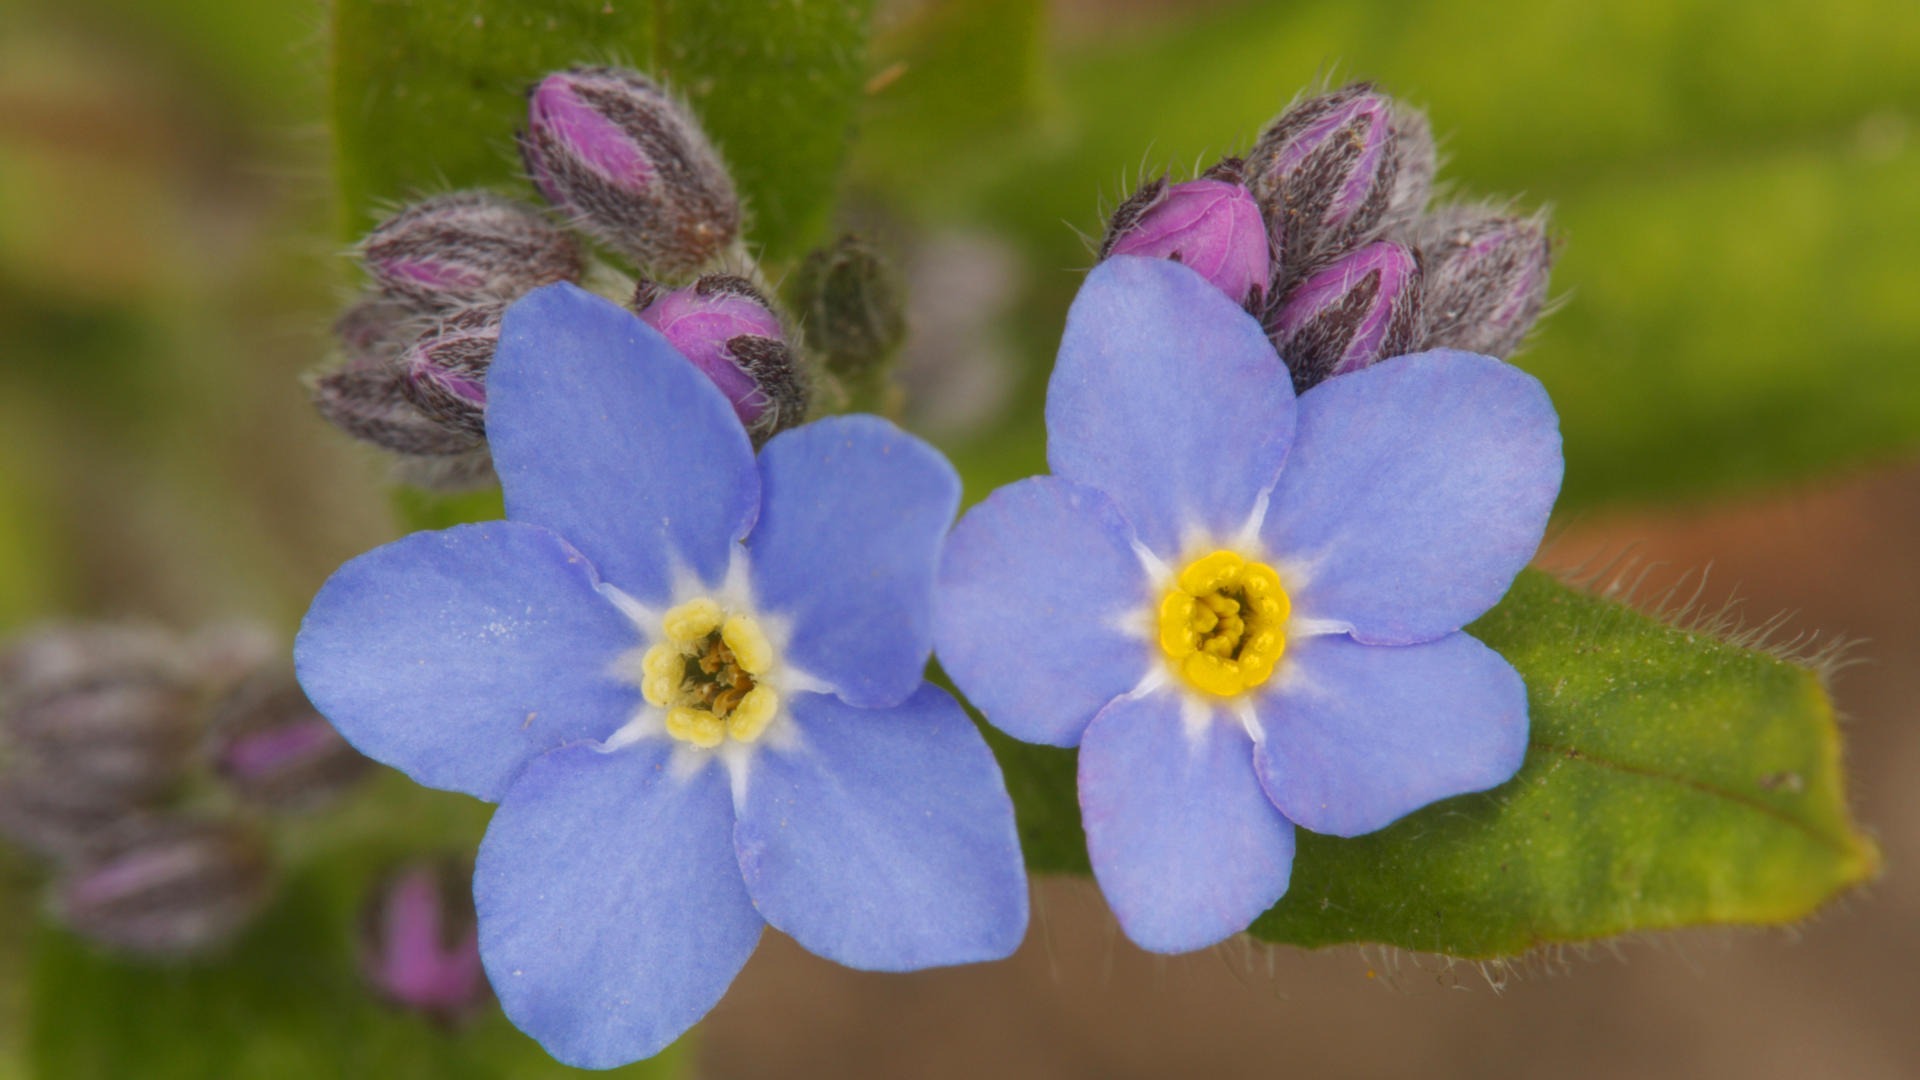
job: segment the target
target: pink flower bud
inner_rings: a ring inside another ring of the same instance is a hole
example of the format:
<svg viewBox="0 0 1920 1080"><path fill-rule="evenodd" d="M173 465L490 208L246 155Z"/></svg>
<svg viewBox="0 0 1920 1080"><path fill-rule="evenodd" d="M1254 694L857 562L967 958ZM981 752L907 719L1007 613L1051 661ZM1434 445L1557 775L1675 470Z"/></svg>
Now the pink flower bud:
<svg viewBox="0 0 1920 1080"><path fill-rule="evenodd" d="M646 77L620 68L590 67L549 74L530 92L528 128L519 141L528 174L549 201L569 214L578 225L636 261L643 270L672 276L694 273L735 240L740 224L740 206L728 173L690 111Z"/></svg>
<svg viewBox="0 0 1920 1080"><path fill-rule="evenodd" d="M1259 138L1246 163L1247 184L1267 217L1286 279L1295 280L1340 254L1379 235L1396 213L1411 214L1425 201L1433 170L1431 137L1421 116L1401 108L1366 82L1296 103L1272 122ZM1402 150L1403 131L1410 145Z"/></svg>
<svg viewBox="0 0 1920 1080"><path fill-rule="evenodd" d="M270 891L271 868L264 842L250 830L231 822L185 819L153 819L132 823L70 868L55 887L54 909L77 933L111 947L148 955L175 956L203 951L235 937L260 910Z"/></svg>
<svg viewBox="0 0 1920 1080"><path fill-rule="evenodd" d="M390 295L426 311L441 312L478 303L505 304L532 289L561 280L577 280L583 271L583 256L575 240L533 208L482 192L458 192L435 197L411 206L377 228L361 245L360 255L369 272Z"/></svg>
<svg viewBox="0 0 1920 1080"><path fill-rule="evenodd" d="M213 733L211 754L216 775L246 800L278 809L306 809L328 802L366 776L372 764L350 746L308 700L288 668L273 663L242 681L215 706L211 723Z"/></svg>
<svg viewBox="0 0 1920 1080"><path fill-rule="evenodd" d="M491 997L479 954L470 869L449 859L410 864L389 875L370 895L362 919L361 968L380 996L399 1006L450 1024L466 1018Z"/></svg>
<svg viewBox="0 0 1920 1080"><path fill-rule="evenodd" d="M401 392L422 414L454 430L484 436L485 378L498 343L501 313L498 307L466 310L416 341L402 355L400 363L404 375Z"/></svg>
<svg viewBox="0 0 1920 1080"><path fill-rule="evenodd" d="M745 279L725 274L708 274L686 287L662 294L644 283L634 298L642 320L659 332L724 392L742 422L759 442L805 418L806 392L779 319L765 299Z"/></svg>
<svg viewBox="0 0 1920 1080"><path fill-rule="evenodd" d="M1457 207L1445 209L1421 221L1418 236L1425 267L1427 328L1422 347L1449 347L1505 358L1516 349L1545 306L1552 252L1543 217L1523 218L1505 216L1489 210Z"/></svg>
<svg viewBox="0 0 1920 1080"><path fill-rule="evenodd" d="M1383 358L1400 355L1417 344L1421 326L1421 271L1414 253L1398 244L1375 242L1342 257L1305 279L1286 296L1269 333L1292 374L1297 391L1303 392L1324 379L1362 369Z"/></svg>
<svg viewBox="0 0 1920 1080"><path fill-rule="evenodd" d="M1134 255L1172 259L1190 267L1241 305L1256 307L1264 297L1270 274L1269 240L1259 207L1248 189L1227 180L1203 178L1167 186L1164 180L1149 181L1116 211L1101 247L1101 256Z"/></svg>

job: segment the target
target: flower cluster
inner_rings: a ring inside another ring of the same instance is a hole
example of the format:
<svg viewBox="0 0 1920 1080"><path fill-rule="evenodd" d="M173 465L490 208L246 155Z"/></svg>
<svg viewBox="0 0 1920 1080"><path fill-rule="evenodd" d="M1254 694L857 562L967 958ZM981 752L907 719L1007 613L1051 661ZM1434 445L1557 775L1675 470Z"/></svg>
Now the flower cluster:
<svg viewBox="0 0 1920 1080"><path fill-rule="evenodd" d="M1296 827L1347 837L1377 829L1432 801L1501 784L1526 749L1527 691L1512 667L1460 629L1497 601L1537 546L1561 478L1557 419L1539 383L1498 359L1539 312L1547 260L1540 225L1458 208L1425 213L1434 166L1426 120L1362 85L1299 103L1275 120L1250 153L1183 184L1152 180L1117 210L1070 316L1047 395L1050 475L1002 488L947 533L961 493L938 452L873 416L802 421L810 400L790 323L757 287L752 265L714 268L736 246L741 210L712 146L677 102L638 74L593 68L553 75L534 89L522 154L539 190L576 225L644 270L625 308L584 290L577 246L532 210L460 195L402 213L362 249L378 289L365 301L439 319L392 360L328 377L387 378L412 418L483 456L503 487L507 520L411 535L347 563L317 594L295 645L301 685L351 743L423 783L499 802L472 873L479 958L507 1015L566 1063L607 1067L659 1052L714 1006L770 924L843 965L895 971L1005 957L1023 936L1028 901L1011 803L993 756L954 698L923 680L931 649L992 723L1021 739L1078 748L1081 807L1092 867L1128 935L1149 949L1191 950L1238 932L1286 891ZM845 240L805 261L791 290L809 321L814 363L845 392L870 397L903 331L891 282L869 250ZM467 1007L472 982L436 877L419 870L387 894L370 970L389 993L429 1009Z"/></svg>
<svg viewBox="0 0 1920 1080"><path fill-rule="evenodd" d="M441 195L407 206L368 235L357 250L369 286L334 326L343 363L313 380L312 397L318 411L342 431L394 454L399 478L427 488L462 489L495 481L485 435L488 375L506 306L535 289L556 282L606 282L721 388L757 444L807 418L817 366L828 380L864 384L880 371L900 337L900 303L868 248L848 240L818 253L797 276L800 303L817 344L811 347L768 295L741 239L742 207L725 164L687 107L642 74L617 68L585 67L551 74L532 87L520 147L525 172L552 210L474 190ZM638 287L617 268L597 263L571 229L583 233L638 274Z"/></svg>
<svg viewBox="0 0 1920 1080"><path fill-rule="evenodd" d="M1426 210L1437 168L1430 126L1422 114L1360 82L1292 105L1267 126L1245 159L1228 158L1196 180L1173 185L1153 179L1122 204L1110 222L1099 255L1142 255L1173 259L1193 269L1259 318L1301 393L1329 377L1358 371L1384 358L1446 347L1503 358L1516 349L1545 306L1551 253L1543 216L1517 217L1495 207L1467 203Z"/></svg>
<svg viewBox="0 0 1920 1080"><path fill-rule="evenodd" d="M494 480L486 438L486 381L506 307L543 284L616 278L614 269L595 264L567 228L583 231L640 272L635 308L673 342L722 388L759 443L805 418L808 389L782 318L754 283L752 259L738 246L742 211L726 167L687 108L640 74L611 67L578 67L547 76L528 93L528 124L519 141L526 172L558 215L487 192L452 192L405 208L374 230L358 249L370 285L334 328L346 360L313 384L313 404L338 428L396 455L399 478L430 488L465 488ZM725 262L736 270L688 280ZM658 281L688 281L683 288L662 288Z"/></svg>
<svg viewBox="0 0 1920 1080"><path fill-rule="evenodd" d="M1163 952L1196 949L1239 932L1287 890L1296 826L1343 837L1373 831L1436 799L1499 785L1518 768L1526 745L1526 690L1510 664L1459 629L1497 601L1538 545L1561 478L1560 445L1553 408L1536 380L1494 358L1441 348L1326 381L1298 398L1261 324L1195 271L1170 261L1116 255L1094 269L1071 310L1046 401L1051 474L1000 489L960 521L944 552L935 641L944 667L993 724L1022 740L1077 748L1080 800L1091 865L1123 928L1137 944Z"/></svg>
<svg viewBox="0 0 1920 1080"><path fill-rule="evenodd" d="M363 775L368 765L307 702L266 636L249 625L216 626L187 639L149 626L77 624L45 627L14 641L0 656L0 834L51 862L57 871L51 906L75 931L120 950L151 955L193 954L228 940L250 922L268 896L273 869L257 811L309 808L330 800Z"/></svg>
<svg viewBox="0 0 1920 1080"><path fill-rule="evenodd" d="M820 955L854 967L900 970L1005 957L1021 941L1028 909L1011 803L989 748L953 698L922 679L931 643L934 564L960 495L956 475L933 449L873 417L828 418L775 436L756 455L734 405L661 328L568 284L538 289L508 309L490 374L487 433L509 520L412 535L347 563L319 592L295 643L300 682L353 744L424 783L499 801L474 873L481 955L506 1014L566 1063L607 1067L659 1052L717 1002L770 923Z"/></svg>

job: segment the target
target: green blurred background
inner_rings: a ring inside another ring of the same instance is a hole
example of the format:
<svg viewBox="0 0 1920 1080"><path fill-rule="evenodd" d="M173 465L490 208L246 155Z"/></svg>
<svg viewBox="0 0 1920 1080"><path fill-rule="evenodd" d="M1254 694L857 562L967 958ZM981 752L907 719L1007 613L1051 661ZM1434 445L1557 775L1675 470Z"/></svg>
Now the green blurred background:
<svg viewBox="0 0 1920 1080"><path fill-rule="evenodd" d="M1783 936L1667 938L1614 959L1536 958L1504 996L1488 992L1480 972L1395 957L1239 949L1170 961L1147 959L1118 938L1086 885L1043 885L1033 939L1013 964L884 981L840 971L774 941L705 1028L703 1069L714 1076L923 1072L1033 1076L1370 1072L1615 1074L1910 1075L1920 1041L1910 1022L1916 887L1901 858L1920 853L1920 738L1914 731L1920 408L1920 10L1909 3L1262 3L933 0L881 4L839 219L881 237L915 286L907 420L953 450L973 497L1041 467L1038 389L1099 217L1141 173L1236 151L1300 88L1360 76L1430 110L1454 193L1551 205L1564 244L1554 283L1565 302L1517 361L1545 379L1564 415L1569 467L1561 536L1545 557L1565 564L1636 542L1667 579L1718 559L1710 603L1740 579L1755 618L1799 608L1790 628L1871 636L1870 665L1841 676L1865 820L1879 825L1891 870L1882 884L1789 944ZM248 613L289 631L327 571L397 531L379 462L326 428L307 408L298 378L326 358L326 325L350 283L330 154L326 7L314 0L5 0L0 33L0 632L52 613L141 614L181 624ZM71 948L35 926L24 869L0 865L15 880L0 914L0 1075L23 1074L62 1019L25 989ZM290 1028L288 1054L302 1037L353 1037L340 1019ZM477 150L509 173L504 132ZM142 1075L205 1075L149 1061ZM220 1033L180 1032L179 1053ZM832 222L780 222L797 238ZM268 1057L229 1065L273 1076ZM58 1000L86 1001L84 978Z"/></svg>

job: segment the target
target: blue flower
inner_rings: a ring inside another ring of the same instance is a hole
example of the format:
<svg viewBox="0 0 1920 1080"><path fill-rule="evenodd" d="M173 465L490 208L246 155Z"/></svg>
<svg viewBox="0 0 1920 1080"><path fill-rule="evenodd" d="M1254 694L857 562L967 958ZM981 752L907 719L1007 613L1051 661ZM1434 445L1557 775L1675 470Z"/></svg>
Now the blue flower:
<svg viewBox="0 0 1920 1080"><path fill-rule="evenodd" d="M945 669L995 726L1024 741L1078 748L1079 797L1091 866L1123 929L1140 946L1169 953L1200 948L1239 932L1287 891L1296 826L1341 837L1371 832L1439 798L1498 786L1519 768L1527 740L1526 687L1509 663L1458 629L1496 603L1538 546L1563 473L1557 418L1541 385L1517 369L1486 356L1437 349L1329 380L1296 400L1285 368L1256 321L1191 270L1166 261L1116 257L1093 269L1071 310L1047 399L1050 474L1003 487L963 517L946 547L936 599L935 643Z"/></svg>
<svg viewBox="0 0 1920 1080"><path fill-rule="evenodd" d="M937 553L958 501L958 479L938 452L875 417L831 418L775 436L756 458L724 395L634 315L566 284L533 291L509 310L489 379L488 433L509 520L412 535L346 563L319 591L295 644L299 676L311 699L359 749L424 783L500 802L477 857L475 891L485 969L509 1017L567 1064L603 1068L651 1055L669 1044L716 1004L770 923L819 955L859 969L900 970L1001 958L1017 947L1027 920L1025 880L1009 797L986 743L951 696L924 681Z"/></svg>

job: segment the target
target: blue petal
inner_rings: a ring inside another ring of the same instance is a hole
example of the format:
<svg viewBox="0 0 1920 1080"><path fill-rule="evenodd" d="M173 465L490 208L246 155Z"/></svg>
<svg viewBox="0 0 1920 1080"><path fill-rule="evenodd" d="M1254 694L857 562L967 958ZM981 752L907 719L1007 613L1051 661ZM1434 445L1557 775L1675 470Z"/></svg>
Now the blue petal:
<svg viewBox="0 0 1920 1080"><path fill-rule="evenodd" d="M1096 490L1054 477L1035 477L1001 488L965 515L947 541L936 600L935 637L942 667L995 726L1021 740L1060 746L1076 746L1092 717L1118 695L1133 689L1148 671L1151 646L1145 636L1146 574L1131 545L1131 529L1109 499ZM1129 617L1143 621L1139 634L1126 632Z"/></svg>
<svg viewBox="0 0 1920 1080"><path fill-rule="evenodd" d="M411 535L349 561L326 582L311 605L294 646L299 681L317 708L362 753L400 769L422 784L497 800L526 760L565 742L603 738L621 725L641 699L633 689L608 675L609 664L640 641L635 628L597 591L595 570L583 556L545 528L510 522L491 522Z"/></svg>
<svg viewBox="0 0 1920 1080"><path fill-rule="evenodd" d="M676 568L689 568L711 585L722 578L736 541L750 528L760 498L749 438L723 394L657 332L607 300L563 283L533 291L509 308L488 378L487 434L509 517L552 528L590 558L606 581L648 603L665 604Z"/></svg>
<svg viewBox="0 0 1920 1080"><path fill-rule="evenodd" d="M1467 634L1455 633L1423 645L1369 646L1335 634L1290 643L1282 679L1255 707L1265 736L1255 757L1261 781L1279 809L1300 827L1334 836L1356 836L1377 830L1438 799L1488 789L1506 781L1520 768L1528 742L1527 688L1507 660Z"/></svg>
<svg viewBox="0 0 1920 1080"><path fill-rule="evenodd" d="M828 681L848 703L868 708L900 703L921 684L932 637L932 588L940 547L959 501L959 480L945 458L927 444L874 416L845 416L822 420L775 436L759 457L765 505L748 543L756 603L794 620L787 659L806 673Z"/></svg>
<svg viewBox="0 0 1920 1080"><path fill-rule="evenodd" d="M1492 358L1446 349L1385 361L1363 371L1327 380L1300 398L1299 432L1272 499L1261 538L1278 559L1301 570L1292 598L1295 616L1326 621L1376 645L1428 641L1462 627L1496 603L1539 546L1564 471L1556 415L1544 388L1529 374Z"/></svg>
<svg viewBox="0 0 1920 1080"><path fill-rule="evenodd" d="M764 924L746 894L730 840L732 812L727 774L709 761L690 776L677 775L670 761L672 743L659 739L607 754L586 746L565 747L531 763L497 810L480 849L474 876L480 947L488 977L508 1017L560 1061L583 1068L606 1068L653 1056L675 1040L716 1005L757 944Z"/></svg>
<svg viewBox="0 0 1920 1080"><path fill-rule="evenodd" d="M1123 256L1108 259L1091 271L1072 306L1049 387L1046 414L1049 436L1048 459L1054 473L1107 493L1132 523L1140 539L1163 559L1176 557L1197 532L1220 539L1245 525L1260 494L1270 488L1286 456L1294 428L1294 400L1290 377L1257 321L1191 269L1165 260Z"/></svg>
<svg viewBox="0 0 1920 1080"><path fill-rule="evenodd" d="M1294 850L1294 830L1269 801L1254 775L1252 741L1240 724L1216 713L1190 727L1183 721L1181 695L1163 692L1118 700L1101 712L1088 728L1079 755L1079 796L1092 869L1124 932L1137 944L1154 952L1185 952L1209 946L1241 931L1286 892Z"/></svg>
<svg viewBox="0 0 1920 1080"><path fill-rule="evenodd" d="M734 837L748 890L766 920L818 955L861 970L899 971L1004 958L1019 946L1028 918L1026 881L1011 803L995 759L971 721L950 695L928 683L897 707L871 710L851 707L828 695L801 694L790 705L800 738L795 748L767 747L753 761Z"/></svg>

